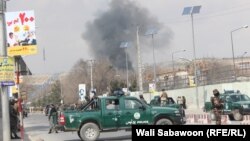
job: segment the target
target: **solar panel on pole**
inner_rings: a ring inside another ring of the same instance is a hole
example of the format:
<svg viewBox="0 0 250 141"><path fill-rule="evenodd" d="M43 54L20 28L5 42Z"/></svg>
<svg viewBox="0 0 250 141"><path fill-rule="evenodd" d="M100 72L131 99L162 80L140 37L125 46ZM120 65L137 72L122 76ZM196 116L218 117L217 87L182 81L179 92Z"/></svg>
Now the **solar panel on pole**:
<svg viewBox="0 0 250 141"><path fill-rule="evenodd" d="M191 13L192 7L185 7L183 11L182 15L189 15Z"/></svg>
<svg viewBox="0 0 250 141"><path fill-rule="evenodd" d="M125 51L126 61L126 70L127 76L126 74L127 88L127 93L129 91L129 87L128 74L128 66L127 55L127 51ZM125 48L125 49L129 47L130 45L130 43L126 41L124 43L123 41L120 45L120 48Z"/></svg>
<svg viewBox="0 0 250 141"><path fill-rule="evenodd" d="M195 14L200 13L201 6L194 6L192 10L192 14Z"/></svg>
<svg viewBox="0 0 250 141"><path fill-rule="evenodd" d="M197 70L195 61L196 61L195 45L194 33L193 20L193 14L198 14L200 12L201 6L199 5L200 6L184 7L182 15L191 15L192 29L193 43L193 47L194 63L193 61L194 65L194 70L195 80L196 100L197 108L199 108L198 90L198 83Z"/></svg>

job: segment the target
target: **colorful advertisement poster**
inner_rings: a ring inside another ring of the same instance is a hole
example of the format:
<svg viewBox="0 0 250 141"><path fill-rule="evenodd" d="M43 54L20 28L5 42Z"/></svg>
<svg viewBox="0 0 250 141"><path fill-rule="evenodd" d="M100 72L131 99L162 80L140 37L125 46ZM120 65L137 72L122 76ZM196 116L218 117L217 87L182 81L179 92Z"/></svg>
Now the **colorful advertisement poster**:
<svg viewBox="0 0 250 141"><path fill-rule="evenodd" d="M155 84L153 83L149 83L149 91L150 93L154 93L156 89Z"/></svg>
<svg viewBox="0 0 250 141"><path fill-rule="evenodd" d="M7 12L5 13L5 17L7 44L7 52L8 56L30 55L38 53L37 52L37 44L35 30L35 20L34 11L20 11L18 12Z"/></svg>
<svg viewBox="0 0 250 141"><path fill-rule="evenodd" d="M15 85L15 75L14 71L15 69L14 62L14 58L12 57L0 57L0 79L1 85L7 86L11 86Z"/></svg>

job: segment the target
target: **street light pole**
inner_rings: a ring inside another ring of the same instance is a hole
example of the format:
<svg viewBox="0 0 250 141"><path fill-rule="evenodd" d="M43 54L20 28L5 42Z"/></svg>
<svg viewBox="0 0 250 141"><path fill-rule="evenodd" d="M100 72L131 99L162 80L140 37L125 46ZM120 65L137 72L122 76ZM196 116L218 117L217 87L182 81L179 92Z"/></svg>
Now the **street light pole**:
<svg viewBox="0 0 250 141"><path fill-rule="evenodd" d="M142 75L141 58L140 51L139 36L139 26L137 26L136 34L137 46L137 60L138 72L138 76L139 90L142 95L143 92L143 88Z"/></svg>
<svg viewBox="0 0 250 141"><path fill-rule="evenodd" d="M174 82L173 80L174 84L173 82L175 88L175 75L174 62L174 54L176 53L185 52L187 50L178 50L180 51L176 51L172 53L172 66L173 72L173 76L174 80L173 78Z"/></svg>
<svg viewBox="0 0 250 141"><path fill-rule="evenodd" d="M156 29L152 28L153 29L149 29L146 33L145 35L148 36L146 35L151 35L152 39L152 43L153 53L153 74L154 78L153 79L154 89L156 89L156 82L157 84L156 75L156 67L155 54L155 50L154 39L154 35L158 33L157 32ZM151 96L150 99L151 101Z"/></svg>
<svg viewBox="0 0 250 141"><path fill-rule="evenodd" d="M10 117L8 113L9 113L9 108L8 91L8 87L3 85L1 85L1 100L2 104L1 109L2 107L2 129L5 129L3 130L2 139L5 141L10 141ZM1 39L0 45L0 49L2 53L0 54L4 57L7 57L6 40L6 35L5 24L4 13L6 10L6 1L4 0L0 0L0 41Z"/></svg>
<svg viewBox="0 0 250 141"><path fill-rule="evenodd" d="M154 40L154 35L152 32L151 36L152 34L152 44L153 48L152 46L153 50L153 57L154 71L154 80L153 81L155 89L156 89L156 66L155 57L155 53ZM150 100L151 100L151 99L150 98Z"/></svg>
<svg viewBox="0 0 250 141"><path fill-rule="evenodd" d="M201 6L194 6L192 7L185 7L182 14L185 15L191 15L192 31L192 35L193 49L194 67L195 83L196 99L196 103L197 109L199 109L199 105L198 90L198 79L197 74L196 59L195 41L194 34L194 29L193 18L193 14L198 14L200 12Z"/></svg>
<svg viewBox="0 0 250 141"><path fill-rule="evenodd" d="M91 92L93 89L93 74L92 70L93 72L92 66L92 62L90 68L91 66Z"/></svg>
<svg viewBox="0 0 250 141"><path fill-rule="evenodd" d="M247 55L247 52L244 52L241 57L241 61L242 61L241 65L242 69L242 76L243 74L243 67L244 69L243 64L243 58L246 53Z"/></svg>
<svg viewBox="0 0 250 141"><path fill-rule="evenodd" d="M125 48L125 54L126 58L125 56L126 60L126 74L127 88L127 93L129 89L128 73L128 67L127 54L127 48L129 47L129 43L127 42L122 42L120 46L121 48Z"/></svg>
<svg viewBox="0 0 250 141"><path fill-rule="evenodd" d="M194 30L193 18L193 14L191 14L192 28L192 35L193 39L192 37L193 41L193 49L194 63L193 61L194 65L194 69L195 79L195 83L196 97L197 108L199 108L199 104L198 89L198 80L197 73L196 58L196 54L195 45Z"/></svg>
<svg viewBox="0 0 250 141"><path fill-rule="evenodd" d="M230 35L231 39L231 43L232 51L233 62L234 76L234 80L237 80L237 76L235 63L234 50L233 37L233 32L237 31L244 28L248 28L248 25L244 25L246 26L243 26L239 28L232 30L230 33L231 37Z"/></svg>
<svg viewBox="0 0 250 141"><path fill-rule="evenodd" d="M94 88L93 83L93 64L95 60L89 60L90 64L90 75L91 87L90 91L91 93L94 89L93 86Z"/></svg>
<svg viewBox="0 0 250 141"><path fill-rule="evenodd" d="M127 51L125 49L126 61L126 75L127 89L127 93L129 91L129 87L128 74L128 66L127 55Z"/></svg>
<svg viewBox="0 0 250 141"><path fill-rule="evenodd" d="M62 73L60 76L59 74L60 84L60 88L61 102L59 103L63 104L64 102L63 90L62 81L63 83L62 79L63 75Z"/></svg>

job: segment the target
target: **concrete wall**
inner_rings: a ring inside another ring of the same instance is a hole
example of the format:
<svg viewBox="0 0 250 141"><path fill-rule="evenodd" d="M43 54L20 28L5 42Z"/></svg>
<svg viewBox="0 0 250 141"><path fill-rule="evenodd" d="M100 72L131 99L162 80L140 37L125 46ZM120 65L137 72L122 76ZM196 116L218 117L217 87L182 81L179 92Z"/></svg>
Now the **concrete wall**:
<svg viewBox="0 0 250 141"><path fill-rule="evenodd" d="M218 89L222 94L224 91L225 90L240 90L240 92L246 94L250 97L250 82L235 82L233 83L227 83L212 85L202 86L198 87L198 94L199 108L202 109L204 105L204 101L209 101L211 96L213 96L212 92L213 90L214 89ZM176 102L177 97L180 96L185 96L188 108L189 109L193 109L197 108L196 95L196 89L195 87L193 88L188 88L182 89L165 91L168 93L168 96L173 97L173 98ZM162 92L157 92L155 93L145 93L143 94L145 99L149 102L154 96L162 94L160 93ZM139 97L139 93L132 93L131 96L134 96Z"/></svg>

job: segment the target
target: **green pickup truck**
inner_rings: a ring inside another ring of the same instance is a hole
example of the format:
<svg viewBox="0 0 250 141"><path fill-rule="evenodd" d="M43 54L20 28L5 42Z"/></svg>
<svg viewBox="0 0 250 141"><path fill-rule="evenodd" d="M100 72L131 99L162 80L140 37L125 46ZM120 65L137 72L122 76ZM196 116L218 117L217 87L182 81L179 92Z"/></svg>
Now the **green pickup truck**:
<svg viewBox="0 0 250 141"><path fill-rule="evenodd" d="M138 98L134 97L121 95L122 96L116 96L98 97L91 101L87 104L80 110L66 111L63 112L59 119L59 123L64 126L64 131L77 131L79 137L83 140L96 140L99 136L101 132L108 131L127 130L131 130L132 125L136 124L155 125L181 125L186 123L184 119L177 108L167 107L156 107L148 105L140 101Z"/></svg>
<svg viewBox="0 0 250 141"><path fill-rule="evenodd" d="M250 115L250 98L245 94L239 93L241 92L229 91L225 91L224 93L220 95L221 98L224 102L223 115L229 115L230 120L234 120L239 121L243 120L243 115ZM209 112L212 110L212 106L211 102L205 102L204 109L205 112Z"/></svg>

